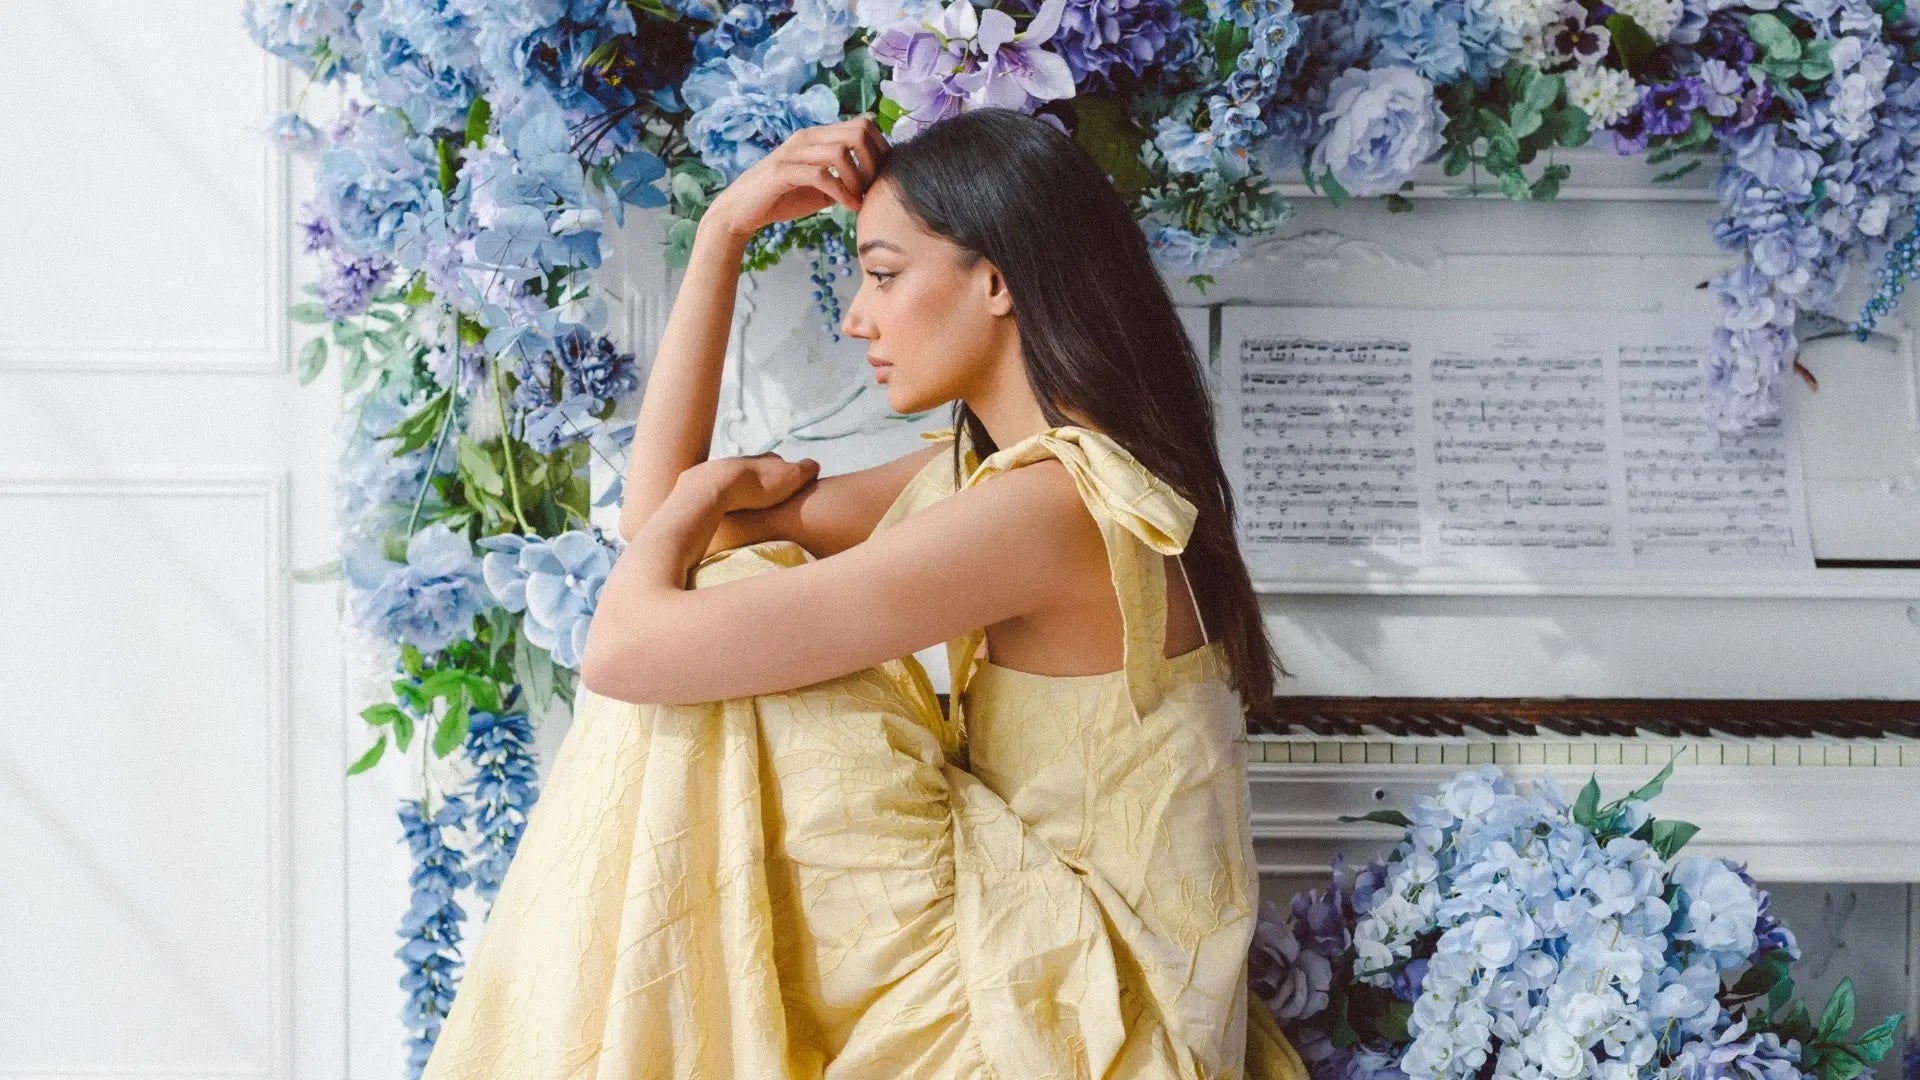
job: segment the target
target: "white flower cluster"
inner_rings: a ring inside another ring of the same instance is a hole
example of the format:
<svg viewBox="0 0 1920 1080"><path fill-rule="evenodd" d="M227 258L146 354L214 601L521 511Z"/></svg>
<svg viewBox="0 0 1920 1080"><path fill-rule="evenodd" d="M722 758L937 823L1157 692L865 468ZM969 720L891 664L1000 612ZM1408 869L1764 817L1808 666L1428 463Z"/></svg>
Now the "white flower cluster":
<svg viewBox="0 0 1920 1080"><path fill-rule="evenodd" d="M1416 801L1406 839L1394 851L1386 881L1355 928L1356 979L1386 988L1425 958L1408 1028L1411 1043L1398 1065L1410 1080L1478 1077L1492 1055L1495 1080L1629 1080L1658 1073L1685 1041L1710 1036L1726 1019L1718 999L1721 971L1746 964L1755 947L1759 900L1753 887L1722 860L1686 856L1669 869L1650 844L1623 835L1598 844L1549 777L1522 796L1499 769L1488 766L1453 778L1437 796ZM1644 802L1627 801L1619 825L1629 833L1647 818Z"/></svg>

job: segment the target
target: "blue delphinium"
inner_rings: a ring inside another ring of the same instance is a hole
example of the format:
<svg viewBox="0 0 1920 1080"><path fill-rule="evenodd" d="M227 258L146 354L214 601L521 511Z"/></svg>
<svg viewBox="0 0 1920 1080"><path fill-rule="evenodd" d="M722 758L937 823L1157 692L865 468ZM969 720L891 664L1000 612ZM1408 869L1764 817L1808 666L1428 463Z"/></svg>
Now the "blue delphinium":
<svg viewBox="0 0 1920 1080"><path fill-rule="evenodd" d="M483 613L491 603L480 567L467 538L439 523L415 532L408 541L406 563L391 562L366 541L351 543L343 553L343 564L349 584L349 609L355 624L387 641L405 641L424 653L432 653L472 636L474 617Z"/></svg>
<svg viewBox="0 0 1920 1080"><path fill-rule="evenodd" d="M489 550L482 563L486 582L496 599L510 611L527 613L521 629L530 643L548 651L555 663L570 669L578 670L598 596L613 565L615 552L595 534L574 529L548 540L511 534L482 538L479 545Z"/></svg>
<svg viewBox="0 0 1920 1080"><path fill-rule="evenodd" d="M399 983L408 996L401 1013L404 1026L412 1033L408 1041L407 1076L416 1080L424 1069L442 1025L453 1004L461 961L460 946L465 912L454 897L456 890L472 883L462 851L446 842L448 831L460 829L467 816L467 806L458 794L447 794L436 812L426 817L421 799L407 798L401 801L397 812L416 868L411 872L412 902L397 932L404 942L396 952L406 970Z"/></svg>
<svg viewBox="0 0 1920 1080"><path fill-rule="evenodd" d="M476 768L471 795L473 811L472 827L478 838L468 854L475 893L491 907L510 865L537 796L537 767L531 751L533 731L526 711L514 709L519 690L516 686L503 707L509 710L498 714L484 711L472 711L464 748Z"/></svg>

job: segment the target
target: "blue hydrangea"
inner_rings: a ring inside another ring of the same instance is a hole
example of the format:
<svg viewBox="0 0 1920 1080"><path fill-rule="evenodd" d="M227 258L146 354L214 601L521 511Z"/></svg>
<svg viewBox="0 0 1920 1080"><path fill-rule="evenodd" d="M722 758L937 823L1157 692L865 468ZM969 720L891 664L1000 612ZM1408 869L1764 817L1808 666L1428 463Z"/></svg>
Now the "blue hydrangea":
<svg viewBox="0 0 1920 1080"><path fill-rule="evenodd" d="M578 670L598 596L615 559L615 552L593 533L573 530L548 540L511 534L482 538L480 545L489 550L483 561L485 580L497 600L510 611L527 613L521 628L528 642L548 652L556 664Z"/></svg>
<svg viewBox="0 0 1920 1080"><path fill-rule="evenodd" d="M539 453L550 453L559 448L589 438L606 408L622 400L639 387L633 356L618 349L610 339L575 328L559 336L549 351L521 361L513 368L517 383L511 403L520 419L520 436Z"/></svg>
<svg viewBox="0 0 1920 1080"><path fill-rule="evenodd" d="M355 28L360 41L356 69L367 91L377 100L404 113L418 131L430 131L462 127L470 104L479 92L479 58L469 18L444 0L371 0L357 17Z"/></svg>
<svg viewBox="0 0 1920 1080"><path fill-rule="evenodd" d="M356 15L362 10L361 0L248 0L243 9L243 24L250 37L257 45L309 71L313 70L315 49L323 42L349 40Z"/></svg>
<svg viewBox="0 0 1920 1080"><path fill-rule="evenodd" d="M1434 83L1452 82L1464 76L1482 85L1505 65L1510 54L1520 49L1521 36L1499 16L1494 0L1365 0L1365 32L1372 42L1375 66L1398 65L1409 67Z"/></svg>
<svg viewBox="0 0 1920 1080"><path fill-rule="evenodd" d="M416 500L421 500L423 513L435 513L445 507L437 492L424 482L431 454L427 448L394 455L396 443L382 438L419 406L415 398L398 394L389 386L378 386L360 396L346 409L334 427L341 446L335 473L335 512L337 527L351 536L376 536L405 522ZM458 469L452 454L434 463L436 472L449 475Z"/></svg>
<svg viewBox="0 0 1920 1080"><path fill-rule="evenodd" d="M356 256L386 256L392 251L395 235L403 219L423 206L428 191L437 186L438 165L431 139L423 135L409 135L402 117L388 111L374 111L358 118L347 136L334 142L322 155L316 178L316 205L325 215L340 249Z"/></svg>
<svg viewBox="0 0 1920 1080"><path fill-rule="evenodd" d="M809 73L804 64L776 48L764 50L758 60L732 56L720 57L698 67L686 78L681 91L693 113L686 125L686 137L706 164L720 172L729 183L801 128L836 122L840 118L838 99L824 83L805 86Z"/></svg>
<svg viewBox="0 0 1920 1080"><path fill-rule="evenodd" d="M406 563L396 563L383 557L369 541L354 542L343 553L343 565L349 584L349 609L355 624L387 641L405 641L424 653L435 653L457 640L471 639L474 619L491 604L479 564L466 537L436 523L414 533L408 542Z"/></svg>
<svg viewBox="0 0 1920 1080"><path fill-rule="evenodd" d="M526 91L539 90L554 99L570 126L593 126L596 136L582 148L593 161L605 160L635 148L638 140L638 118L634 107L645 90L646 66L627 64L608 70L587 60L618 36L635 34L640 30L625 0L456 0L472 20L475 45L497 106L512 107Z"/></svg>

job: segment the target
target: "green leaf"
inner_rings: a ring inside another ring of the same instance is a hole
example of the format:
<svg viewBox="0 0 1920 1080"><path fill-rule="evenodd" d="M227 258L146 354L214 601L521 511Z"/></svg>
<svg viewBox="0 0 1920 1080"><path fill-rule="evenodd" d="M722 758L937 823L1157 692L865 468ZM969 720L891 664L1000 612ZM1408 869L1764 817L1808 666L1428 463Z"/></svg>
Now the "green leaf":
<svg viewBox="0 0 1920 1080"><path fill-rule="evenodd" d="M423 680L419 688L422 695L429 700L440 698L451 700L463 692L467 673L459 669L449 668L434 673Z"/></svg>
<svg viewBox="0 0 1920 1080"><path fill-rule="evenodd" d="M1586 145L1591 137L1591 119L1585 111L1577 107L1569 106L1554 113L1554 139L1559 145L1570 147Z"/></svg>
<svg viewBox="0 0 1920 1080"><path fill-rule="evenodd" d="M1652 178L1655 183L1671 182L1688 174L1700 167L1701 161L1696 159L1680 167L1657 174Z"/></svg>
<svg viewBox="0 0 1920 1080"><path fill-rule="evenodd" d="M1853 1026L1855 1019L1855 994L1850 978L1843 978L1834 990L1822 1015L1816 1033L1816 1041L1831 1042L1845 1035Z"/></svg>
<svg viewBox="0 0 1920 1080"><path fill-rule="evenodd" d="M299 384L304 386L310 384L324 369L328 351L327 341L322 337L315 337L306 342L299 352L296 372Z"/></svg>
<svg viewBox="0 0 1920 1080"><path fill-rule="evenodd" d="M1754 998L1771 992L1787 974L1791 960L1786 950L1777 948L1768 950L1742 974L1731 989L1731 994L1738 999Z"/></svg>
<svg viewBox="0 0 1920 1080"><path fill-rule="evenodd" d="M1792 998L1794 987L1794 982L1790 974L1783 974L1780 980L1772 987L1767 996L1766 1015L1770 1016L1779 1012Z"/></svg>
<svg viewBox="0 0 1920 1080"><path fill-rule="evenodd" d="M1412 1003L1395 1001L1383 1008L1375 1021L1376 1030L1386 1040L1395 1044L1405 1043L1409 1038L1408 1026L1413 1010Z"/></svg>
<svg viewBox="0 0 1920 1080"><path fill-rule="evenodd" d="M1597 781L1597 777L1591 776L1578 794L1572 808L1573 821L1583 826L1592 827L1598 807L1601 793Z"/></svg>
<svg viewBox="0 0 1920 1080"><path fill-rule="evenodd" d="M1550 109L1561 96L1564 89L1564 81L1561 75L1542 75L1531 81L1527 88L1522 104L1537 111L1544 112Z"/></svg>
<svg viewBox="0 0 1920 1080"><path fill-rule="evenodd" d="M346 775L355 775L370 769L383 757L387 744L387 738L383 733L374 745L370 748L346 770Z"/></svg>
<svg viewBox="0 0 1920 1080"><path fill-rule="evenodd" d="M1385 202L1390 212L1395 213L1402 213L1411 212L1414 208L1414 203L1405 196L1396 192L1385 195Z"/></svg>
<svg viewBox="0 0 1920 1080"><path fill-rule="evenodd" d="M504 478L487 452L464 434L459 437L458 454L458 466L463 478L469 480L471 484L496 497L503 495L506 490Z"/></svg>
<svg viewBox="0 0 1920 1080"><path fill-rule="evenodd" d="M1876 1062L1882 1059L1891 1049L1894 1043L1894 1034L1903 1018L1902 1014L1893 1014L1878 1024L1864 1032L1854 1045L1854 1049L1861 1057L1870 1062Z"/></svg>
<svg viewBox="0 0 1920 1080"><path fill-rule="evenodd" d="M1320 180L1330 204L1336 208L1343 206L1349 199L1349 193L1329 171Z"/></svg>
<svg viewBox="0 0 1920 1080"><path fill-rule="evenodd" d="M1698 826L1683 821L1659 820L1653 823L1651 845L1659 856L1664 860L1669 859L1697 834L1699 830Z"/></svg>
<svg viewBox="0 0 1920 1080"><path fill-rule="evenodd" d="M1084 95L1074 99L1074 112L1078 122L1074 138L1112 179L1115 190L1131 201L1152 184L1153 177L1139 159L1140 147L1149 140L1147 134L1131 121L1122 102L1118 98Z"/></svg>
<svg viewBox="0 0 1920 1080"><path fill-rule="evenodd" d="M1782 1041L1797 1039L1804 1044L1812 1040L1813 1030L1807 1007L1803 1000L1793 1000L1786 1016L1774 1026Z"/></svg>
<svg viewBox="0 0 1920 1080"><path fill-rule="evenodd" d="M365 338L365 332L358 324L346 321L339 321L332 324L332 335L335 343L344 348L352 347L361 343Z"/></svg>
<svg viewBox="0 0 1920 1080"><path fill-rule="evenodd" d="M1443 161L1443 173L1448 176L1456 176L1465 171L1472 161L1472 151L1470 146L1465 144L1456 144L1448 150Z"/></svg>
<svg viewBox="0 0 1920 1080"><path fill-rule="evenodd" d="M466 737L470 724L470 714L467 702L463 698L438 721L432 746L436 758L445 758Z"/></svg>
<svg viewBox="0 0 1920 1080"><path fill-rule="evenodd" d="M396 719L393 726L395 745L404 752L409 747L414 729L414 720L412 716L403 712L400 718Z"/></svg>
<svg viewBox="0 0 1920 1080"><path fill-rule="evenodd" d="M380 435L379 439L397 438L401 440L400 446L393 452L395 456L416 450L426 445L436 434L452 404L452 390L446 390L437 395L418 411L400 422L387 432Z"/></svg>
<svg viewBox="0 0 1920 1080"><path fill-rule="evenodd" d="M529 715L535 718L545 713L553 697L553 667L547 654L527 641L524 633L515 634L515 648L513 660L514 677L526 693Z"/></svg>
<svg viewBox="0 0 1920 1080"><path fill-rule="evenodd" d="M1341 815L1338 820L1344 823L1362 822L1363 821L1384 824L1402 828L1411 827L1412 821L1401 811L1389 809L1371 811L1364 815L1355 816Z"/></svg>
<svg viewBox="0 0 1920 1080"><path fill-rule="evenodd" d="M1670 758L1663 768L1648 782L1628 795L1626 800L1635 801L1648 801L1656 797L1663 791L1664 785L1671 775L1677 759Z"/></svg>
<svg viewBox="0 0 1920 1080"><path fill-rule="evenodd" d="M1612 48L1622 67L1637 75L1645 63L1655 52L1657 44L1637 22L1627 15L1616 13L1607 17L1604 24L1609 30Z"/></svg>
<svg viewBox="0 0 1920 1080"><path fill-rule="evenodd" d="M339 557L327 562L304 568L296 568L290 571L291 578L298 583L309 584L340 580L344 579L343 562Z"/></svg>
<svg viewBox="0 0 1920 1080"><path fill-rule="evenodd" d="M390 702L383 702L368 707L360 713L361 717L370 724L380 726L395 722L404 718L405 714L398 706Z"/></svg>
<svg viewBox="0 0 1920 1080"><path fill-rule="evenodd" d="M492 681L480 676L470 676L466 683L467 691L475 706L484 711L497 713L501 707L498 689Z"/></svg>
<svg viewBox="0 0 1920 1080"><path fill-rule="evenodd" d="M1543 122L1543 115L1538 109L1524 104L1515 107L1510 115L1508 123L1511 134L1517 138L1524 138L1539 130Z"/></svg>
<svg viewBox="0 0 1920 1080"><path fill-rule="evenodd" d="M475 145L483 142L488 131L491 115L491 107L486 96L476 96L469 108L464 127L464 140L467 145Z"/></svg>
<svg viewBox="0 0 1920 1080"><path fill-rule="evenodd" d="M1770 12L1756 12L1748 16L1747 25L1749 37L1767 53L1769 59L1796 60L1801 56L1800 41L1781 18Z"/></svg>
<svg viewBox="0 0 1920 1080"><path fill-rule="evenodd" d="M302 302L291 306L288 312L289 318L294 322L306 324L315 324L324 323L329 321L322 306L316 303L308 302Z"/></svg>
<svg viewBox="0 0 1920 1080"><path fill-rule="evenodd" d="M457 169L458 165L455 155L455 149L451 136L444 136L434 140L438 173L438 181L442 192L451 192L457 183Z"/></svg>

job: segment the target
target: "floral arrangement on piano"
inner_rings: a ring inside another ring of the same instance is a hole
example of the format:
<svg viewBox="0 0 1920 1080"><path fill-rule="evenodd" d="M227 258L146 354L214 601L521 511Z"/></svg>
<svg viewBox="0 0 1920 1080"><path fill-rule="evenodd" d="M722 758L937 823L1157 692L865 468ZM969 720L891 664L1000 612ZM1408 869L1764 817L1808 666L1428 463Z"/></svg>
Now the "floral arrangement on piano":
<svg viewBox="0 0 1920 1080"><path fill-rule="evenodd" d="M1769 898L1737 863L1678 852L1697 831L1691 824L1651 817L1647 805L1668 779L1671 763L1646 786L1605 805L1591 780L1570 803L1548 776L1524 794L1494 765L1459 774L1405 813L1379 810L1366 818L1402 827L1405 834L1387 857L1350 876L1337 860L1329 889L1296 895L1286 916L1264 903L1250 960L1255 988L1309 1065L1315 1080L1854 1080L1891 1052L1901 1016L1894 1015L1856 1035L1853 986L1843 979L1817 1017L1794 993L1791 965L1801 953L1792 933L1769 914Z"/></svg>
<svg viewBox="0 0 1920 1080"><path fill-rule="evenodd" d="M1775 412L1801 314L1832 310L1850 264L1880 258L1880 286L1851 325L1865 335L1898 298L1920 255L1920 14L1901 0L1275 0L727 0L244 0L244 24L255 42L307 73L306 89L271 129L287 148L317 155L316 191L299 224L319 278L292 317L317 328L297 352L302 384L337 362L344 398L338 504L351 619L394 652L393 698L365 710L372 742L351 773L418 744L424 793L399 811L418 866L400 949L417 1068L453 996L466 886L486 900L504 872L535 792L528 717L571 693L579 651L616 544L589 521L590 507L614 505L631 428L612 419L639 386L633 357L608 338L600 270L606 229L623 225L626 207L664 208L668 261L679 265L710 198L794 130L869 111L896 141L952 112L989 105L1035 113L1085 146L1134 206L1160 266L1200 287L1290 215L1271 178L1296 175L1334 201L1373 196L1402 211L1423 163L1516 199L1552 199L1570 173L1555 148L1591 145L1661 163L1717 150L1723 214L1713 234L1735 259L1712 283L1725 312L1705 368L1714 425L1739 430ZM853 214L837 206L763 231L747 254L749 270L807 251L828 335L838 339L837 279L850 275ZM319 127L300 112L314 84L340 85L346 109ZM466 772L435 809L428 755ZM616 478L596 499L587 478L595 456Z"/></svg>

